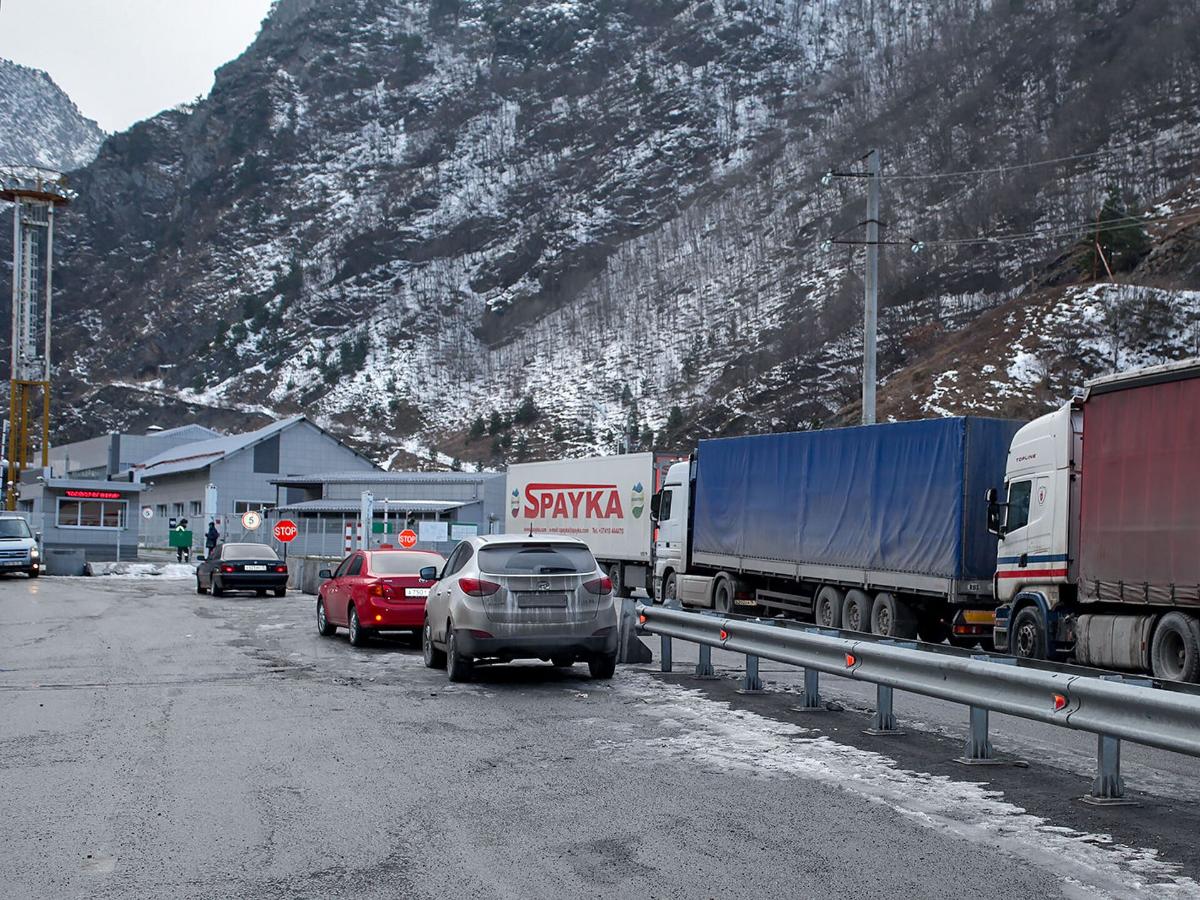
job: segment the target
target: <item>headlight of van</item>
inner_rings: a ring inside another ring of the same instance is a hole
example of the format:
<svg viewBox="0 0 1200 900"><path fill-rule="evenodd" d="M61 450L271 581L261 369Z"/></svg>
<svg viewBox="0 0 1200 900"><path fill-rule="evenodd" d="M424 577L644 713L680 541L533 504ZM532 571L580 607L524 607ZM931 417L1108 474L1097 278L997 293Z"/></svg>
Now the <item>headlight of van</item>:
<svg viewBox="0 0 1200 900"><path fill-rule="evenodd" d="M31 559L38 559L40 556L40 551L36 546L31 549L30 553Z"/></svg>

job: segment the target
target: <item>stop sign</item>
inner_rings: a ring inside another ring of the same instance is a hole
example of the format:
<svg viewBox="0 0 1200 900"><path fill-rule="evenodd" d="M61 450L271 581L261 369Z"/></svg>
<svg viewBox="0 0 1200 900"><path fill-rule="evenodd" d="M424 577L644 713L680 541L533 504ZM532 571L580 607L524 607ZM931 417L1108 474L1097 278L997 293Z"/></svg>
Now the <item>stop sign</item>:
<svg viewBox="0 0 1200 900"><path fill-rule="evenodd" d="M273 527L273 534L276 539L283 543L289 543L297 537L298 531L297 525L292 520L282 520Z"/></svg>
<svg viewBox="0 0 1200 900"><path fill-rule="evenodd" d="M415 546L418 540L417 533L410 529L406 529L399 534L399 544L405 549L410 549Z"/></svg>

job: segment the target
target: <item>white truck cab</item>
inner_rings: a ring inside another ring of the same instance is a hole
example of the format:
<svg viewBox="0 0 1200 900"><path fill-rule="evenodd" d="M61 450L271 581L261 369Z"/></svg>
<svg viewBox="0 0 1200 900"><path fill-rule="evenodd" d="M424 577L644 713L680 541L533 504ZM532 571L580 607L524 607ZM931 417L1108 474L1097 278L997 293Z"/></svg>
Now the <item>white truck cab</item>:
<svg viewBox="0 0 1200 900"><path fill-rule="evenodd" d="M999 536L995 595L1003 604L1025 590L1034 589L1041 592L1051 607L1057 602L1060 586L1068 583L1071 555L1071 513L1081 416L1069 403L1056 411L1040 417L1019 430L1013 440L1007 461L1004 500L993 504L992 529Z"/></svg>
<svg viewBox="0 0 1200 900"><path fill-rule="evenodd" d="M653 597L664 602L677 599L679 580L684 575L687 557L688 526L690 505L690 483L691 461L681 461L670 466L660 491L653 500L654 507L653 511L657 520L654 559L654 584Z"/></svg>

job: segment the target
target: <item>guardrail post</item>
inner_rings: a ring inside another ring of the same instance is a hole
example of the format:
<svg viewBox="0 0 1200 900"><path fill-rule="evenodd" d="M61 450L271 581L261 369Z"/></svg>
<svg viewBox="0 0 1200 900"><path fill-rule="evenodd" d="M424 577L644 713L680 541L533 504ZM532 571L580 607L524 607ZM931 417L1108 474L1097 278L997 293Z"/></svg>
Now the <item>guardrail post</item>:
<svg viewBox="0 0 1200 900"><path fill-rule="evenodd" d="M1005 764L1005 761L995 758L992 746L988 738L989 716L989 711L985 708L970 706L970 726L964 756L955 759L956 762L967 765L992 765Z"/></svg>
<svg viewBox="0 0 1200 900"><path fill-rule="evenodd" d="M1091 794L1081 797L1083 802L1093 805L1137 805L1136 801L1125 799L1123 780L1120 773L1121 740L1108 735L1101 734L1097 736L1097 775L1094 781Z"/></svg>
<svg viewBox="0 0 1200 900"><path fill-rule="evenodd" d="M759 676L759 657L752 654L746 654L746 669L745 674L741 688L737 692L740 694L762 693L764 689L763 683Z"/></svg>
<svg viewBox="0 0 1200 900"><path fill-rule="evenodd" d="M811 668L804 668L804 690L802 695L803 701L801 706L791 707L794 712L804 712L821 711L825 709L820 699L819 692L819 671Z"/></svg>
<svg viewBox="0 0 1200 900"><path fill-rule="evenodd" d="M661 671L669 674L672 670L672 638L664 633L661 637Z"/></svg>
<svg viewBox="0 0 1200 900"><path fill-rule="evenodd" d="M870 728L863 730L866 734L878 736L892 735L896 736L903 735L903 731L898 729L893 708L893 690L892 686L877 685L877 707Z"/></svg>
<svg viewBox="0 0 1200 900"><path fill-rule="evenodd" d="M699 644L699 658L696 666L694 676L698 679L707 680L716 679L716 675L711 662L711 647L707 644Z"/></svg>

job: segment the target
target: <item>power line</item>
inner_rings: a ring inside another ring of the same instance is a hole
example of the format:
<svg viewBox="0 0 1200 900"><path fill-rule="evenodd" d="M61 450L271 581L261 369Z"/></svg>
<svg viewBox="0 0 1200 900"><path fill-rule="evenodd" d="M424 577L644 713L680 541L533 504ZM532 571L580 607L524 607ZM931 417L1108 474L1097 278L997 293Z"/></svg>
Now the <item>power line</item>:
<svg viewBox="0 0 1200 900"><path fill-rule="evenodd" d="M1192 207L1187 209L1156 217L1127 216L1096 221L1095 220L1073 225L1056 225L1040 230L967 238L937 239L913 239L914 245L963 245L1019 242L1076 235L1083 232L1094 233L1119 230L1140 224L1165 224L1190 217L1200 212L1200 207Z"/></svg>

